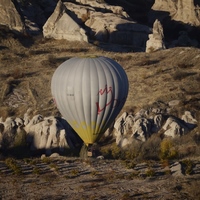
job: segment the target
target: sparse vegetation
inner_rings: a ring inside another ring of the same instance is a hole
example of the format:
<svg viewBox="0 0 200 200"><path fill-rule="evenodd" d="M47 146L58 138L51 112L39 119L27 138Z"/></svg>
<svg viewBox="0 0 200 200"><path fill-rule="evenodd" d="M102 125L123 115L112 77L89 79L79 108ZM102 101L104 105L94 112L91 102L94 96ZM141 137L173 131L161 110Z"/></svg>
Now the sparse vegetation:
<svg viewBox="0 0 200 200"><path fill-rule="evenodd" d="M172 75L174 80L181 80L189 76L194 75L193 73L189 72L187 72L183 70L181 70L179 69L175 71L173 75Z"/></svg>
<svg viewBox="0 0 200 200"><path fill-rule="evenodd" d="M33 171L33 174L39 175L41 172L39 168L35 166L35 168L34 166L32 173Z"/></svg>
<svg viewBox="0 0 200 200"><path fill-rule="evenodd" d="M160 145L160 158L163 160L169 159L169 160L177 158L178 154L178 152L171 138L167 138L163 140Z"/></svg>
<svg viewBox="0 0 200 200"><path fill-rule="evenodd" d="M125 195L124 193L121 199L123 200L127 200L131 199L131 197L129 193L125 193Z"/></svg>
<svg viewBox="0 0 200 200"><path fill-rule="evenodd" d="M42 162L47 163L45 164L50 164L52 160L50 160L52 159L48 157L44 157L42 160Z"/></svg>
<svg viewBox="0 0 200 200"><path fill-rule="evenodd" d="M50 168L56 170L54 171L58 171L58 166L54 163L50 163L49 166Z"/></svg>
<svg viewBox="0 0 200 200"><path fill-rule="evenodd" d="M133 160L124 160L125 166L129 169L133 169L136 165L135 161Z"/></svg>
<svg viewBox="0 0 200 200"><path fill-rule="evenodd" d="M98 175L98 171L94 170L96 171L92 171L91 174L93 176L97 176Z"/></svg>
<svg viewBox="0 0 200 200"><path fill-rule="evenodd" d="M70 174L73 176L78 176L79 172L79 170L78 169L75 169L71 170Z"/></svg>
<svg viewBox="0 0 200 200"><path fill-rule="evenodd" d="M181 163L183 166L185 173L185 174L190 175L194 172L193 171L194 164L192 160L186 159L187 160L182 160Z"/></svg>
<svg viewBox="0 0 200 200"><path fill-rule="evenodd" d="M15 162L17 161L12 158L7 158L5 161L5 163L9 169L10 168L13 172L13 173L17 175L21 175L22 174L22 170L20 166L17 162Z"/></svg>
<svg viewBox="0 0 200 200"><path fill-rule="evenodd" d="M149 177L153 177L155 174L155 170L152 168L148 168L146 171L146 176Z"/></svg>

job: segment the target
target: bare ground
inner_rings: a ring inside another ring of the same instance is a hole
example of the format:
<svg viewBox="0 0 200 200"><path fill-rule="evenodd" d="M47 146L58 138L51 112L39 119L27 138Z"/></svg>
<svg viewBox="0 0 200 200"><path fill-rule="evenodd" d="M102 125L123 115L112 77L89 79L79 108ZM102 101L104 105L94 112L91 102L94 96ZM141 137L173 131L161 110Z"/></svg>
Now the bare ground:
<svg viewBox="0 0 200 200"><path fill-rule="evenodd" d="M15 160L17 166L19 166L20 170L11 170L4 160L0 162L1 179L0 186L1 189L0 194L1 199L84 199L165 199L171 200L178 199L199 199L200 193L198 189L200 182L200 162L194 161L195 169L192 175L181 175L175 176L168 167L164 167L159 162L143 163L138 164L129 170L126 166L124 162L119 160L102 160L92 159L85 161L75 158L60 157L55 159L33 159Z"/></svg>

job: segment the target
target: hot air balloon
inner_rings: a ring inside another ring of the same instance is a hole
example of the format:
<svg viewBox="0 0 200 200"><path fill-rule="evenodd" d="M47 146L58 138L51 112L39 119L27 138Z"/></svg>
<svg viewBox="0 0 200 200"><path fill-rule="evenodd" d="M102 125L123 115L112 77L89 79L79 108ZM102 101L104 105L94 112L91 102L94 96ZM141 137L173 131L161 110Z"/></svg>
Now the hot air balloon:
<svg viewBox="0 0 200 200"><path fill-rule="evenodd" d="M59 66L54 73L51 82L51 91L57 107L61 114L80 137L84 142L87 145L97 142L114 120L121 110L126 100L128 93L128 81L126 73L118 63L112 59L103 56L101 57L75 57L66 61Z"/></svg>

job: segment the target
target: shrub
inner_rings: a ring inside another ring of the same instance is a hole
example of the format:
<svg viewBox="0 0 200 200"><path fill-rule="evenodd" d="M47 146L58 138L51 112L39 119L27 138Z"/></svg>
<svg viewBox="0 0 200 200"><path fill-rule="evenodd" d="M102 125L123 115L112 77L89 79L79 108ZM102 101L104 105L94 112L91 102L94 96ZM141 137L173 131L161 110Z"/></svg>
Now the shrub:
<svg viewBox="0 0 200 200"><path fill-rule="evenodd" d="M54 171L58 171L58 166L54 163L53 163L49 164L49 166L50 168L56 170Z"/></svg>
<svg viewBox="0 0 200 200"><path fill-rule="evenodd" d="M148 168L146 172L146 176L149 177L151 177L155 175L155 170L151 168Z"/></svg>
<svg viewBox="0 0 200 200"><path fill-rule="evenodd" d="M74 176L78 176L79 172L78 169L74 169L72 170L71 171L71 175Z"/></svg>
<svg viewBox="0 0 200 200"><path fill-rule="evenodd" d="M186 159L188 160L185 160L181 161L181 163L184 169L185 173L186 174L191 175L193 172L194 163L190 160Z"/></svg>
<svg viewBox="0 0 200 200"><path fill-rule="evenodd" d="M121 150L116 144L113 144L112 146L106 149L102 149L102 151L101 151L104 157L108 159L119 159L123 156L121 156L122 152L122 148Z"/></svg>
<svg viewBox="0 0 200 200"><path fill-rule="evenodd" d="M136 165L136 163L132 160L125 160L124 162L126 167L129 169L133 169Z"/></svg>
<svg viewBox="0 0 200 200"><path fill-rule="evenodd" d="M121 148L116 145L114 145L112 149L112 157L116 159L117 159L121 158L122 150L120 149Z"/></svg>
<svg viewBox="0 0 200 200"><path fill-rule="evenodd" d="M40 173L40 169L38 167L34 167L33 169L33 173L39 175Z"/></svg>
<svg viewBox="0 0 200 200"><path fill-rule="evenodd" d="M21 168L13 158L7 158L5 161L5 163L9 169L11 169L14 173L14 174L18 175L22 174L22 169Z"/></svg>
<svg viewBox="0 0 200 200"><path fill-rule="evenodd" d="M178 153L178 152L175 147L173 143L172 139L169 138L165 138L160 144L160 158L163 160L169 159L173 159L177 157Z"/></svg>
<svg viewBox="0 0 200 200"><path fill-rule="evenodd" d="M42 160L44 163L49 164L51 163L51 158L47 157L44 157Z"/></svg>
<svg viewBox="0 0 200 200"><path fill-rule="evenodd" d="M143 160L159 160L160 146L161 141L160 137L159 137L156 135L152 135L146 142L142 144L140 150L138 159Z"/></svg>

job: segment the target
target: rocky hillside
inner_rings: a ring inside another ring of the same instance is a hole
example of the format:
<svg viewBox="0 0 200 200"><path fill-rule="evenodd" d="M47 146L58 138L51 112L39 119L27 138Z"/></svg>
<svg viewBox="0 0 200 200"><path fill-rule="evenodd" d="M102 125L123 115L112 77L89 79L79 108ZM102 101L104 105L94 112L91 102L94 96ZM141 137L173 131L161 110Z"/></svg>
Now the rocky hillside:
<svg viewBox="0 0 200 200"><path fill-rule="evenodd" d="M196 48L180 47L149 53L142 52L138 53L132 52L123 52L117 53L111 49L117 46L105 45L101 47L83 42L71 42L64 40L58 40L38 38L33 40L29 38L20 39L14 38L12 34L5 30L4 34L1 40L0 69L0 83L2 86L0 92L1 97L0 106L0 111L3 121L10 116L23 118L26 112L30 107L33 111L32 115L40 114L45 117L54 116L60 116L52 98L50 87L52 76L55 70L61 63L70 58L76 56L84 56L88 55L105 56L112 58L121 64L127 73L129 81L129 92L127 100L123 109L120 115L124 112L132 113L134 116L143 109L148 112L147 120L151 120L152 116L156 114L162 114L163 119L158 130L163 134L165 130L161 128L164 124L169 116L181 119L185 112L189 111L195 119L195 126L191 130L195 137L199 135L199 119L200 93L199 89L200 73L199 68L200 58L199 56L200 50ZM183 127L178 123L182 128L178 135L189 131L184 131ZM21 40L25 44L30 47L25 47L21 44ZM196 148L199 145L195 144Z"/></svg>
<svg viewBox="0 0 200 200"><path fill-rule="evenodd" d="M167 122L167 118L173 116L181 120L184 113L190 113L194 118L196 128L194 132L198 134L200 93L199 88L199 55L198 42L195 38L190 38L190 33L199 26L198 9L198 3L191 1L153 1L116 1L115 5L108 1L89 1L84 0L70 1L22 1L18 0L12 1L0 0L1 15L0 48L1 53L0 57L1 77L0 82L2 86L0 90L1 97L0 108L2 120L9 116L20 117L30 108L37 114L58 116L59 113L53 102L50 89L51 78L54 71L61 63L70 58L76 56L95 55L111 57L123 66L128 75L130 88L127 101L122 111L135 115L143 109L148 114L147 119L151 121L156 113L151 111L159 110L159 114L163 115L164 120L160 126ZM175 40L169 40L165 37L166 29L164 22L169 21L169 17L173 21L181 25L179 30L182 34ZM142 20L138 18L139 11L148 18ZM188 17L180 18L181 13L187 14ZM186 132L180 127L179 135ZM154 23L152 31L151 19ZM145 48L148 53L142 52ZM148 52L145 45L148 44Z"/></svg>

